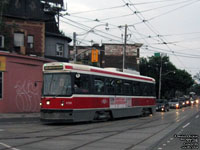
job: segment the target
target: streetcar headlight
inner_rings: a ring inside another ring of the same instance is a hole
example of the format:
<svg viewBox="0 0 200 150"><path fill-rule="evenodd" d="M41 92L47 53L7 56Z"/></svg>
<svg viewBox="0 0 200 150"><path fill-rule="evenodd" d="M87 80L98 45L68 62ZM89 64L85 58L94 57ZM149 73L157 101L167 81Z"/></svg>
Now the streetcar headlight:
<svg viewBox="0 0 200 150"><path fill-rule="evenodd" d="M49 105L50 105L50 101L46 101L46 104Z"/></svg>
<svg viewBox="0 0 200 150"><path fill-rule="evenodd" d="M40 106L42 106L42 102L40 102Z"/></svg>

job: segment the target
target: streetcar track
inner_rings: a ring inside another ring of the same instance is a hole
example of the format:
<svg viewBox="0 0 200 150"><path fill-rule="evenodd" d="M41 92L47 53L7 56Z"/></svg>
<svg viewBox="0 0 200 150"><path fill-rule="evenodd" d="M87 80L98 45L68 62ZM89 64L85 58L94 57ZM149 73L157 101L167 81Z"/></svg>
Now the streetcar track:
<svg viewBox="0 0 200 150"><path fill-rule="evenodd" d="M34 136L36 137L31 136L17 137L5 138L1 138L0 140L19 139L25 139L30 138L28 139L35 138L44 138L39 140L38 140L21 144L19 144L12 147L20 147L28 145L45 141L61 137L77 135L95 134L108 133L113 133L101 138L91 141L76 147L75 147L70 150L74 150L91 144L102 140L116 135L120 134L129 130L143 129L148 128L155 127L157 126L153 125L141 128L141 126L145 126L146 124L154 122L160 120L160 117L162 116L154 116L156 117L150 120L145 118L142 118L134 121L142 120L140 121L143 121L139 123L135 123L131 128L123 129L125 130L113 131L109 132L109 131L104 132L100 132L84 133L92 130L95 129L103 128L103 127L116 126L116 123L122 123L121 120L114 121L110 122L106 122L106 124L105 125L103 121L103 126L102 125L101 123L99 127L94 126L93 128L90 127L86 129L79 129L76 131L75 131L68 133L51 136ZM146 138L136 144L133 145L127 148L129 149L147 140L153 136L157 134L163 130L162 128L161 130ZM169 124L169 126L176 122L176 120L172 121L174 122L162 123L164 124L158 124L158 126L164 125L165 124ZM5 149L0 149L3 150L7 150L7 148L3 148ZM131 118L127 120L130 120L134 118ZM52 130L54 129L50 129L48 130ZM36 133L39 131L35 131ZM67 127L62 127L65 128Z"/></svg>
<svg viewBox="0 0 200 150"><path fill-rule="evenodd" d="M62 134L54 136L37 136L36 138L44 138L42 139L30 142L24 143L25 144L14 145L13 147L17 148L20 147L36 143L42 142L48 140L57 138L62 137L68 136L75 135L78 133L89 131L91 130L100 128L109 126L116 125L116 122L112 122L109 124L106 123L106 125L97 127L89 128L76 131L70 132L71 133ZM30 138L34 138L36 137L31 136L29 137L17 137L7 138L8 139L4 138L0 139L1 140L7 140L14 139L16 140L17 138L20 139L24 139L22 138L28 139L26 138L32 139ZM142 125L145 123L154 122L152 121L157 121L161 118L156 118L153 120L149 120L151 121L145 120L145 122L143 122L135 124L133 125L141 126ZM137 126L132 127L127 129L126 129L119 133L118 131L117 133L110 135L106 136L106 138L107 138L116 134L116 135L124 132L136 127ZM0 149L2 150L6 150L9 148L3 148L5 149ZM82 133L83 135L85 134L83 133ZM105 138L104 136L103 140ZM97 141L99 141L98 139ZM147 121L149 122L146 122Z"/></svg>

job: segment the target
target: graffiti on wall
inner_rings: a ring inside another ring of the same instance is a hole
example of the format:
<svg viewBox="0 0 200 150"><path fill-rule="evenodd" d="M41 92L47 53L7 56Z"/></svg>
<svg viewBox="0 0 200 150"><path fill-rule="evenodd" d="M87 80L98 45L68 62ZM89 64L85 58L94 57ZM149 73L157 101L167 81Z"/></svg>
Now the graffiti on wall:
<svg viewBox="0 0 200 150"><path fill-rule="evenodd" d="M26 80L22 80L24 81L17 81L14 87L16 90L16 95L15 102L17 109L21 112L35 112L39 110L40 93L40 89L37 85L37 87L34 86L34 81Z"/></svg>

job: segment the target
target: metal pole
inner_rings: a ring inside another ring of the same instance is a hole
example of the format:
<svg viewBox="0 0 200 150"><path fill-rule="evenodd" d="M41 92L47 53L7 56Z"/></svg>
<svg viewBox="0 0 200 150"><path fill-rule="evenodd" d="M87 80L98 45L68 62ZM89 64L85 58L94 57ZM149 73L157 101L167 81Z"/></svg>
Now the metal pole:
<svg viewBox="0 0 200 150"><path fill-rule="evenodd" d="M161 88L162 74L162 55L161 58L161 64L160 69L159 82L159 90L158 99L162 98L161 97Z"/></svg>
<svg viewBox="0 0 200 150"><path fill-rule="evenodd" d="M125 25L125 29L124 42L123 55L123 66L122 70L124 71L125 67L125 59L126 51L127 37L127 25Z"/></svg>
<svg viewBox="0 0 200 150"><path fill-rule="evenodd" d="M74 64L77 60L76 59L77 53L76 40L76 32L73 32L73 43L74 57Z"/></svg>

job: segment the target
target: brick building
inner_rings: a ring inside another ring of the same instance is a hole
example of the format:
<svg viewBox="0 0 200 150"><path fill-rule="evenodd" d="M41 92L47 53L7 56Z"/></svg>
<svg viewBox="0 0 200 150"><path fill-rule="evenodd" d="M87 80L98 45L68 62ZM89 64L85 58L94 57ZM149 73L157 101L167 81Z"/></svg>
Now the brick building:
<svg viewBox="0 0 200 150"><path fill-rule="evenodd" d="M3 14L3 20L8 30L9 27L9 36L5 41L5 49L9 50L11 52L15 52L21 54L27 55L32 54L40 56L44 56L45 42L45 15L42 9L37 9L42 7L40 1L36 0L28 0L24 1L14 0L9 0L9 3L5 3L4 6L5 8Z"/></svg>
<svg viewBox="0 0 200 150"><path fill-rule="evenodd" d="M101 65L103 68L108 67L112 67L122 69L123 67L123 50L124 44L120 44L104 43L101 49L103 50L101 54ZM140 51L139 51L142 44L138 43L134 43L136 44L127 44L126 47L125 63L125 67L124 69L134 70L139 71L139 63Z"/></svg>
<svg viewBox="0 0 200 150"><path fill-rule="evenodd" d="M105 43L101 45L103 46L94 45L92 46L77 46L77 53L78 51L77 62L79 63L91 65L94 65L91 61L91 53L92 49L98 49L99 51L99 58L97 63L95 63L95 65L101 67L103 68L110 67L122 69L123 65L123 44L107 43ZM134 70L139 71L139 63L140 51L140 47L143 45L140 43L136 43L134 44L127 44L126 49L125 63L125 67L124 69ZM73 60L74 56L74 52L73 47L70 47L70 52L71 60Z"/></svg>

